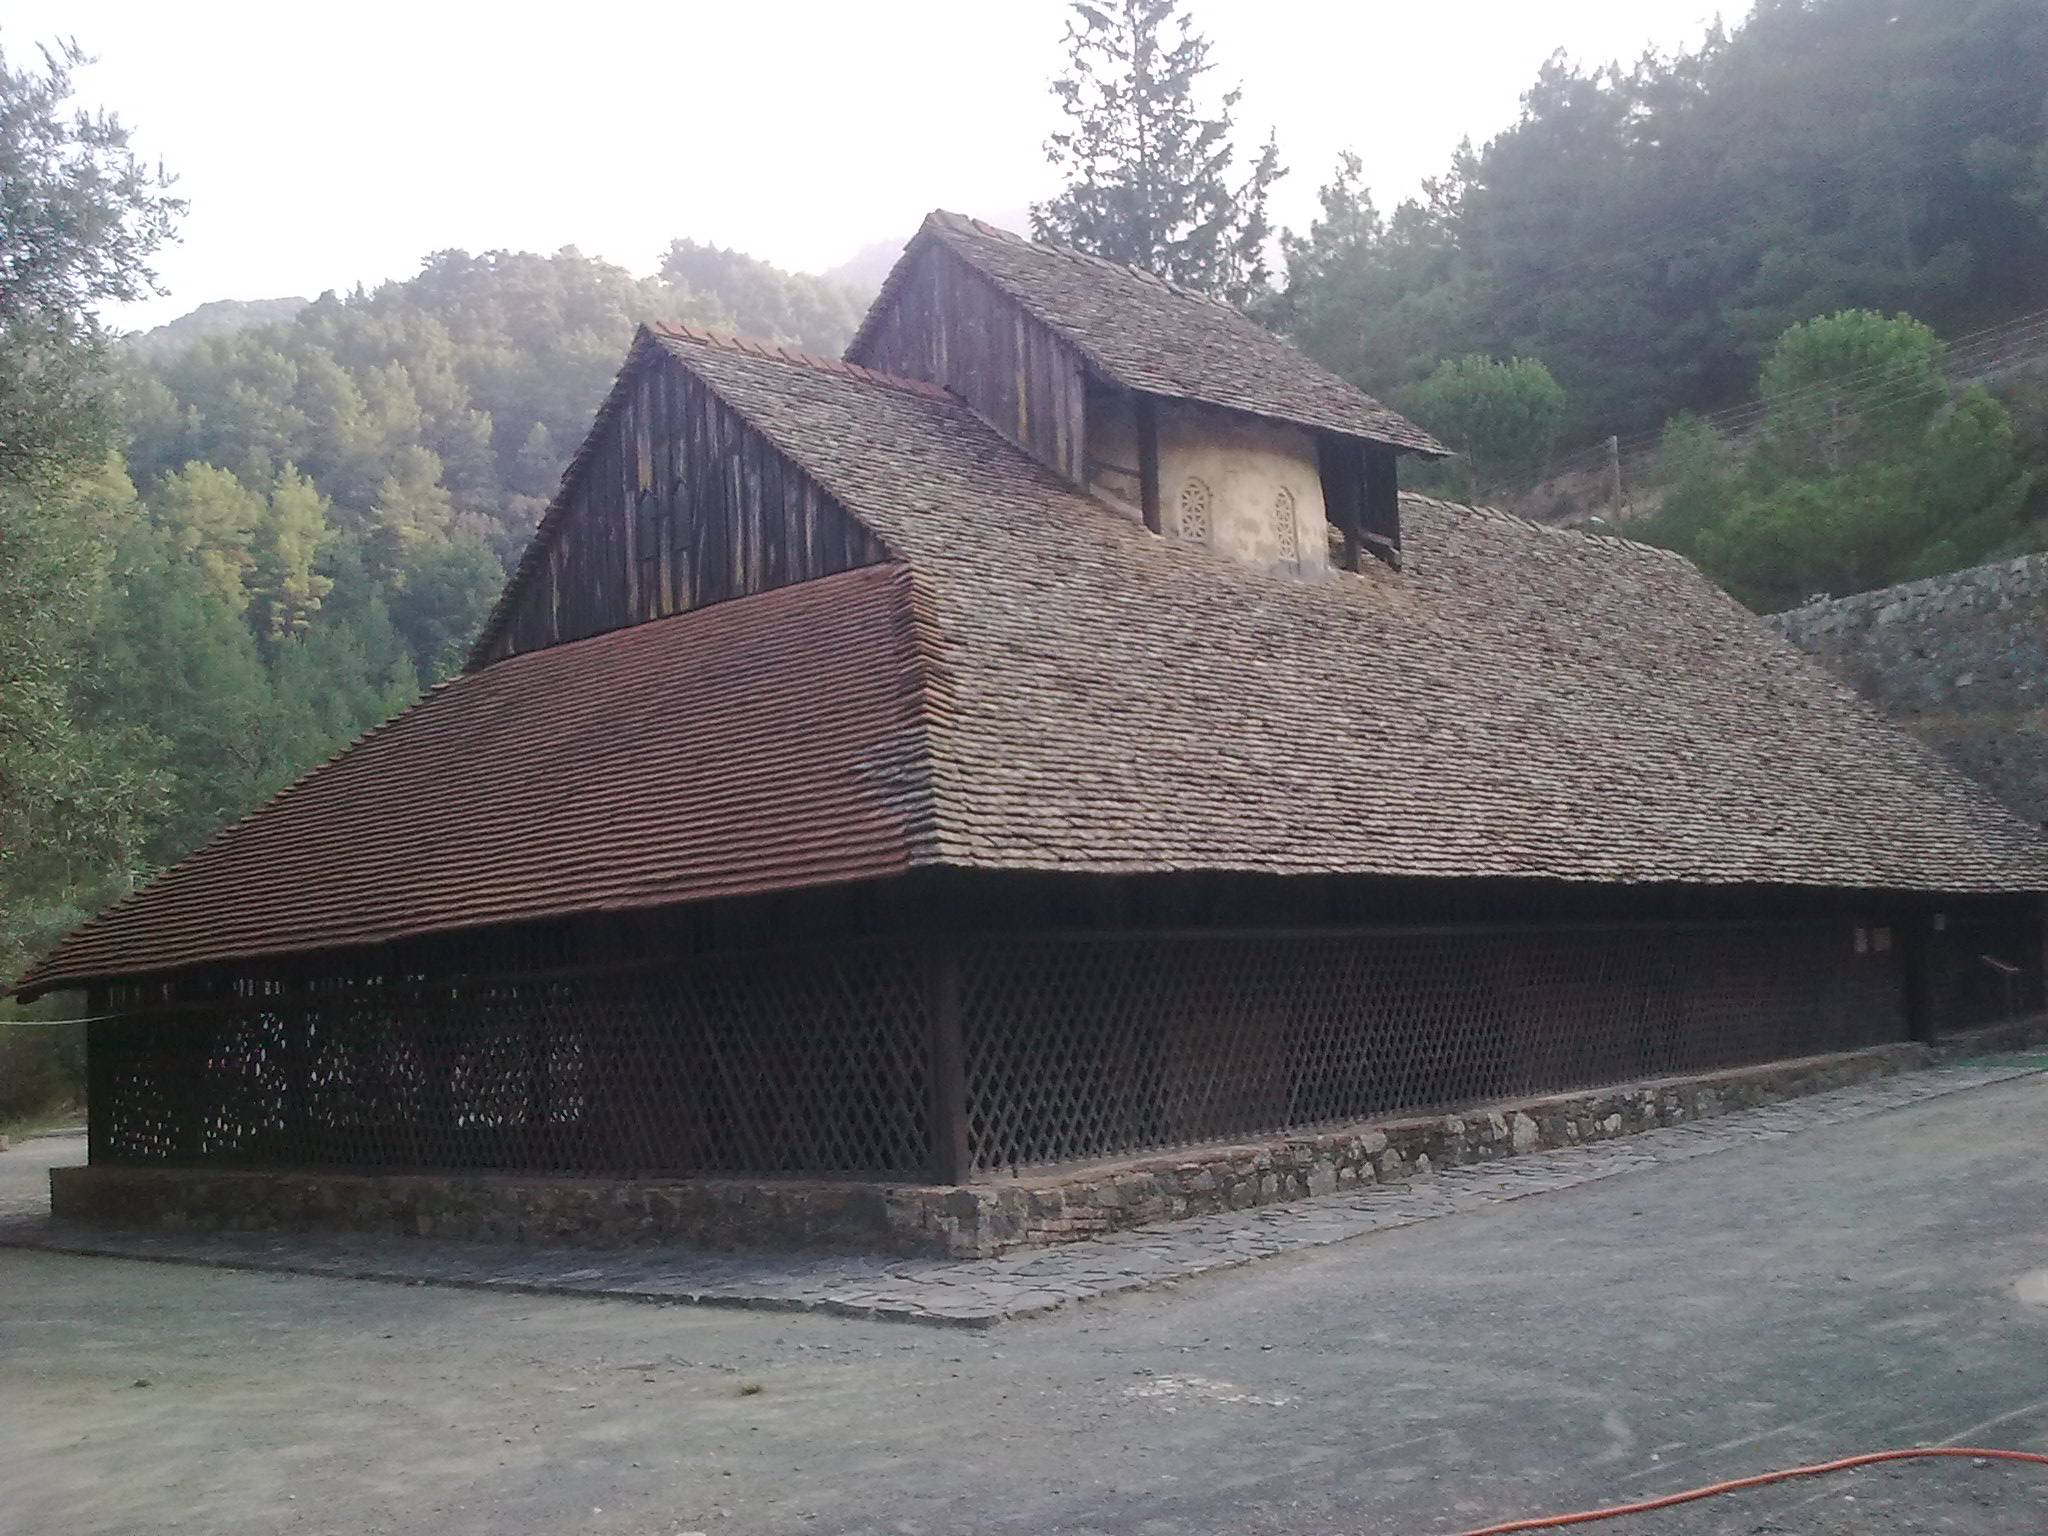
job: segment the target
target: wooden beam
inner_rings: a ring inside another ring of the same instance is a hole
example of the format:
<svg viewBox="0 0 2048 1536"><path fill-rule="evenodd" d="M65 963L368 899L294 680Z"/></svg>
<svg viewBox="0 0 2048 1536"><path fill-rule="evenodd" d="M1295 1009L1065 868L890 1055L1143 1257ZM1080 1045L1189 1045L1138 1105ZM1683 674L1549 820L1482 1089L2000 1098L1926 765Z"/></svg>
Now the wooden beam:
<svg viewBox="0 0 2048 1536"><path fill-rule="evenodd" d="M113 1097L116 1037L124 1021L108 1021L83 1025L85 1044L87 1151L89 1164L110 1161L111 1149L107 1140ZM99 1019L109 1011L109 988L103 983L93 983L86 988L84 1014L89 1019Z"/></svg>
<svg viewBox="0 0 2048 1536"><path fill-rule="evenodd" d="M2048 1009L2048 897L2042 897L2036 903L2038 928L2036 950L2037 970L2034 978L2033 1007L2038 1010Z"/></svg>
<svg viewBox="0 0 2048 1536"><path fill-rule="evenodd" d="M1140 393L1133 396L1139 461L1140 497L1144 525L1155 534L1161 531L1158 435L1156 403L1152 396Z"/></svg>
<svg viewBox="0 0 2048 1536"><path fill-rule="evenodd" d="M1363 490L1358 445L1352 439L1323 434L1317 434L1318 462L1327 520L1343 534L1343 543L1339 569L1354 571L1359 570L1361 547L1359 531Z"/></svg>
<svg viewBox="0 0 2048 1536"><path fill-rule="evenodd" d="M928 1050L930 1172L935 1183L946 1185L966 1184L971 1172L966 1104L961 968L957 946L940 939L925 953Z"/></svg>
<svg viewBox="0 0 2048 1536"><path fill-rule="evenodd" d="M1937 1021L1933 1017L1929 951L1932 940L1932 914L1922 907L1909 907L1899 915L1895 931L1900 955L1900 972L1908 1039L1919 1042L1930 1042L1935 1038Z"/></svg>
<svg viewBox="0 0 2048 1536"><path fill-rule="evenodd" d="M1362 450L1363 468L1363 493L1359 532L1366 547L1397 571L1402 565L1397 459L1391 450L1365 446Z"/></svg>

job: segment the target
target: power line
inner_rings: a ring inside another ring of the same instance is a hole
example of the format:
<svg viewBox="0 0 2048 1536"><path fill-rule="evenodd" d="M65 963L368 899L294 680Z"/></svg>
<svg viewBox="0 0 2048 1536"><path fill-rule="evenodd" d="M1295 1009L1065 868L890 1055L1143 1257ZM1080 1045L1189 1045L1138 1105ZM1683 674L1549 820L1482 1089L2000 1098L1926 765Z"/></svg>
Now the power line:
<svg viewBox="0 0 2048 1536"><path fill-rule="evenodd" d="M1771 419L1799 421L1813 411L1856 414L1908 399L1930 387L1931 382L1899 378L1894 363L1875 363L1829 381L1820 381L1766 400L1755 400L1696 417L1725 436L1745 436ZM1948 345L1943 361L1949 390L2048 356L2048 308L1967 335ZM1553 461L1550 473L1567 473L1599 467L1615 452L1628 459L1655 452L1660 446L1667 427L1596 442Z"/></svg>

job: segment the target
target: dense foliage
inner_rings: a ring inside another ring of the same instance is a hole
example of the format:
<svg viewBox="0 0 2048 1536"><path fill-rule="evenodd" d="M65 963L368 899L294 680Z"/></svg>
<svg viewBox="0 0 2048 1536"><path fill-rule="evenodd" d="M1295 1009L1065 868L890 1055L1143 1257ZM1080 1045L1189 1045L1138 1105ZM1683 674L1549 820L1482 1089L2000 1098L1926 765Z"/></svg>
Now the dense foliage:
<svg viewBox="0 0 2048 1536"><path fill-rule="evenodd" d="M2022 462L2011 412L1981 387L1952 398L1937 337L1917 320L1849 310L1788 329L1767 358L1761 377L1766 417L1755 442L1739 457L1710 425L1683 417L1667 431L1662 507L1639 531L1692 555L1746 602L1767 611L1791 606L1814 594L1852 592L1946 571L2035 548L2041 540L2028 510L2037 475Z"/></svg>
<svg viewBox="0 0 2048 1536"><path fill-rule="evenodd" d="M1789 326L1849 306L1908 312L1950 335L2048 301L2048 9L2035 0L1762 0L1737 30L1715 29L1697 51L1593 69L1553 58L1526 96L1521 120L1481 148L1461 147L1443 176L1387 217L1374 207L1353 158L1341 163L1310 231L1287 242L1288 272L1276 319L1308 349L1376 394L1425 378L1446 355L1539 358L1566 390L1573 439L1655 427L1675 412L1744 397L1771 342Z"/></svg>
<svg viewBox="0 0 2048 1536"><path fill-rule="evenodd" d="M1565 394L1540 360L1516 358L1504 363L1478 354L1444 361L1427 379L1401 393L1400 405L1458 453L1434 467L1435 489L1462 499L1489 499L1526 482L1548 465L1566 407Z"/></svg>
<svg viewBox="0 0 2048 1536"><path fill-rule="evenodd" d="M1266 315L1320 360L1409 410L1462 455L1427 475L1452 492L1506 497L1546 478L1552 441L1577 446L1578 477L1531 503L1540 513L1586 513L1586 485L1611 517L1600 440L1673 423L1659 461L1661 509L1644 531L1683 548L1745 600L1762 608L1866 587L2048 544L2048 424L2041 390L2010 371L2048 360L2048 329L2017 326L1993 396L1946 375L1936 337L1999 324L2048 302L2048 9L2035 0L1761 0L1735 30L1715 28L1695 51L1590 69L1554 57L1526 96L1520 120L1480 149L1462 145L1445 173L1388 215L1373 205L1357 156L1343 156L1307 232L1285 237L1286 279ZM1764 428L1722 436L1693 415L1762 395Z"/></svg>
<svg viewBox="0 0 2048 1536"><path fill-rule="evenodd" d="M39 73L0 72L0 192L6 221L0 280L0 404L10 456L0 488L0 799L0 974L12 975L28 955L135 879L174 859L456 668L613 377L637 322L660 317L746 331L827 353L840 349L862 312L858 294L717 248L678 240L649 279L577 254L435 253L413 279L317 300L213 307L165 335L110 347L95 329L90 304L147 288L146 257L177 211L158 182L128 158L117 122L64 116L66 54Z"/></svg>
<svg viewBox="0 0 2048 1536"><path fill-rule="evenodd" d="M1213 115L1205 115L1196 93L1210 65L1208 42L1181 11L1182 0L1074 0L1066 30L1067 70L1052 83L1066 123L1047 140L1047 155L1064 182L1061 193L1031 209L1035 235L1157 273L1203 292L1243 303L1261 295L1269 284L1265 253L1273 235L1267 216L1268 189L1283 174L1271 137L1238 181L1233 128L1239 90L1225 91Z"/></svg>
<svg viewBox="0 0 2048 1536"><path fill-rule="evenodd" d="M114 513L91 475L112 441L103 337L93 306L139 296L154 286L149 261L181 212L164 176L136 159L119 119L73 108L71 71L84 60L73 46L44 51L40 69L0 57L0 966L6 972L34 941L109 889L107 873L130 859L155 789L147 774L78 718L77 693L88 672L86 614L110 567Z"/></svg>

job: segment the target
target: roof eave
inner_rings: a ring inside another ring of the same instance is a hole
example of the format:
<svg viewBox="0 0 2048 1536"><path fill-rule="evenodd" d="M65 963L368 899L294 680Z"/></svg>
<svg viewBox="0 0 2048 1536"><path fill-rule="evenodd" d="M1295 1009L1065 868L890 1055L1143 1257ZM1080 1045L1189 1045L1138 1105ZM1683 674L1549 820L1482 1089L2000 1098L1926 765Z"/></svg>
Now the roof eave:
<svg viewBox="0 0 2048 1536"><path fill-rule="evenodd" d="M1129 383L1093 359L1088 359L1089 366L1112 384L1133 394L1170 402L1191 404L1250 418L1356 440L1399 455L1410 455L1433 461L1454 457L1456 453L1417 428L1417 433L1428 440L1425 446L1306 418L1301 415L1253 409L1236 403L1216 400L1204 395L1177 393Z"/></svg>

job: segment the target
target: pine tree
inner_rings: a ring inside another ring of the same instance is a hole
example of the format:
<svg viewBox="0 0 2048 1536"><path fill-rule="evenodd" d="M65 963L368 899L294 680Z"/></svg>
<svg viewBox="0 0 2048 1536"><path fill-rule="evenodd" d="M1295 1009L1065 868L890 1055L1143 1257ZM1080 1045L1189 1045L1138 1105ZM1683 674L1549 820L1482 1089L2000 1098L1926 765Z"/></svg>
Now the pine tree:
<svg viewBox="0 0 2048 1536"><path fill-rule="evenodd" d="M326 519L327 503L311 481L288 465L271 491L265 516L255 535L251 618L264 639L274 641L303 633L334 583L314 567L332 532Z"/></svg>
<svg viewBox="0 0 2048 1536"><path fill-rule="evenodd" d="M1032 207L1034 235L1140 268L1242 306L1260 297L1269 286L1265 252L1273 233L1266 210L1270 188L1284 173L1270 134L1242 181L1235 182L1234 114L1242 88L1225 92L1214 116L1204 115L1196 100L1196 87L1211 67L1209 42L1179 10L1184 0L1119 0L1103 6L1075 0L1064 40L1069 56L1067 72L1051 85L1068 123L1046 141L1047 158L1061 173L1066 188L1056 197Z"/></svg>

